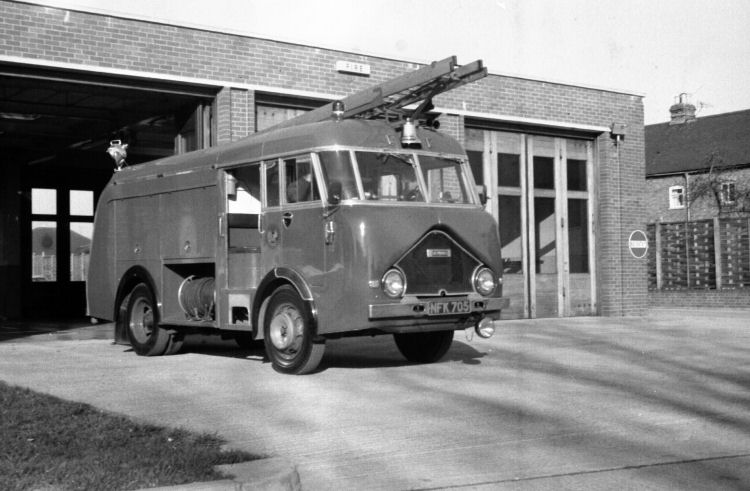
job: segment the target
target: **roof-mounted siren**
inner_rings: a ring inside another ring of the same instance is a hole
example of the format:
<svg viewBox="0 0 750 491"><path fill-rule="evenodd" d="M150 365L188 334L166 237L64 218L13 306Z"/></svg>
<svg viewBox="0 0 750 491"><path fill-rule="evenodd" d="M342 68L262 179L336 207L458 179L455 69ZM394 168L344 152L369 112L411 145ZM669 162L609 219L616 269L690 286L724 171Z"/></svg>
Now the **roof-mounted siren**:
<svg viewBox="0 0 750 491"><path fill-rule="evenodd" d="M127 165L126 161L128 144L127 143L123 144L120 140L111 140L109 148L108 146L107 152L114 161L115 165L115 173L121 170L123 166Z"/></svg>

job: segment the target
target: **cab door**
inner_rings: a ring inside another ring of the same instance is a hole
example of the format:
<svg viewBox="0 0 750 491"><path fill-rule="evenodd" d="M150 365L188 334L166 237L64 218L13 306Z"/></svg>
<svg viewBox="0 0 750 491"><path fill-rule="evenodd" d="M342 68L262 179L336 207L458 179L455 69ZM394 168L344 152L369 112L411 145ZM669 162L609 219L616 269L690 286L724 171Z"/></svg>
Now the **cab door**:
<svg viewBox="0 0 750 491"><path fill-rule="evenodd" d="M266 207L261 220L261 246L264 265L266 270L275 267L282 267L290 269L302 276L307 284L314 289L324 287L325 259L325 221L319 183L310 154L296 156L266 161L264 166L265 198Z"/></svg>

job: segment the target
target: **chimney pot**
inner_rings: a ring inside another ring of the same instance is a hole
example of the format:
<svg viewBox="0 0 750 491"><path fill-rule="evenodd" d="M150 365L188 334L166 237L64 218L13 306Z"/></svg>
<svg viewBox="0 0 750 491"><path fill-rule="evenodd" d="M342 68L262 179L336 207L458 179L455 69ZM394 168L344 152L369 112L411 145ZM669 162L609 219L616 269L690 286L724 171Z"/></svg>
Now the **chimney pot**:
<svg viewBox="0 0 750 491"><path fill-rule="evenodd" d="M696 115L695 117L696 107L689 102L687 93L681 93L678 97L678 102L671 106L669 110L670 110L671 119L669 124L674 125L688 123L696 120Z"/></svg>

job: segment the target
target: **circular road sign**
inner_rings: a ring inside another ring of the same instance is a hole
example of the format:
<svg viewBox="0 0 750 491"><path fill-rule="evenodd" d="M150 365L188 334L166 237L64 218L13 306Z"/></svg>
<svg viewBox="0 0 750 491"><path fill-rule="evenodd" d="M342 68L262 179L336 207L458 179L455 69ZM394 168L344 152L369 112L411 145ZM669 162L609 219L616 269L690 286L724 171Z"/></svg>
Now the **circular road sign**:
<svg viewBox="0 0 750 491"><path fill-rule="evenodd" d="M640 230L634 230L630 235L628 242L628 246L631 253L635 258L641 259L645 257L648 250L648 242L646 234Z"/></svg>

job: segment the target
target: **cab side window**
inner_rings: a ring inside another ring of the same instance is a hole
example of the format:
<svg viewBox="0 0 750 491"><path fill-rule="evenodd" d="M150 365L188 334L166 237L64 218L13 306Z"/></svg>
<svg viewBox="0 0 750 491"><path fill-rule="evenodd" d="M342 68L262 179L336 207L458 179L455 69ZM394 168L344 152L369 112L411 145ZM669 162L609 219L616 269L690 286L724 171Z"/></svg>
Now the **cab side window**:
<svg viewBox="0 0 750 491"><path fill-rule="evenodd" d="M283 160L286 203L295 203L317 201L321 199L319 193L310 155L308 155Z"/></svg>

